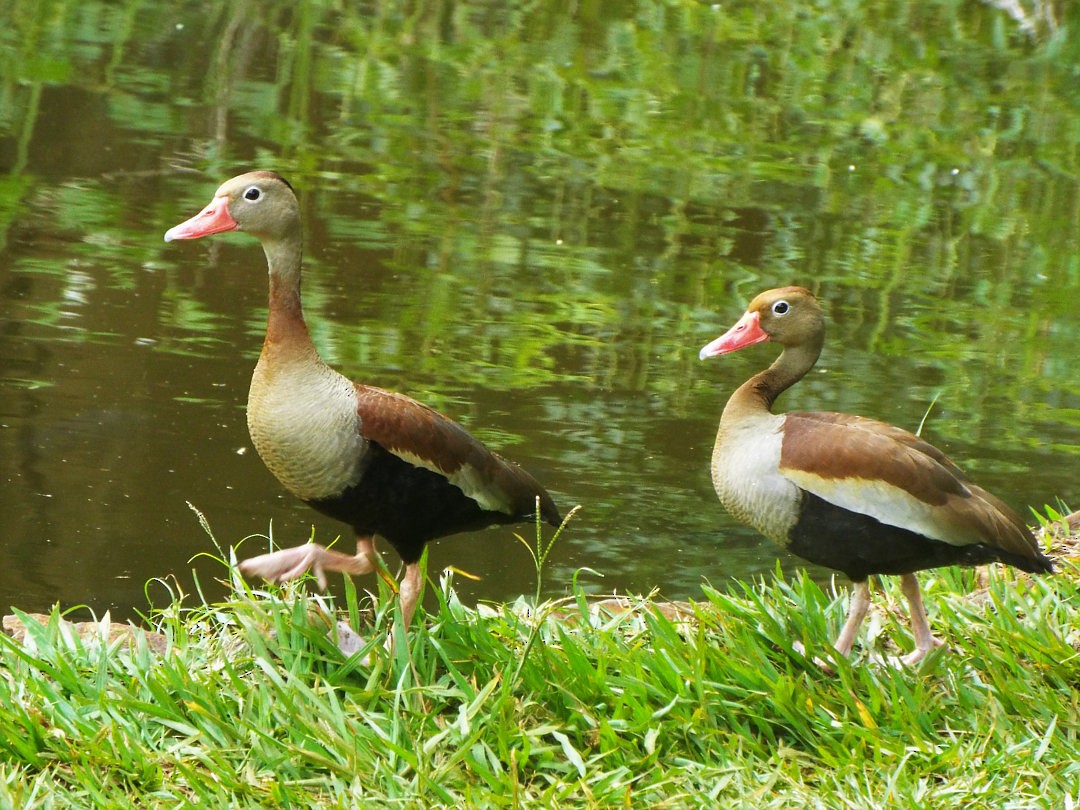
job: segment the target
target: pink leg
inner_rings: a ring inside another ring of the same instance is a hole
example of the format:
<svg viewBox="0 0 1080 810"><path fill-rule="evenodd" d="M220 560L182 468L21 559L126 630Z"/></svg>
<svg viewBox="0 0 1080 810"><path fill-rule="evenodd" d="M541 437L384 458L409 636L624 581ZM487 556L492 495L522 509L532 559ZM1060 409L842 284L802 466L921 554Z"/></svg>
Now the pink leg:
<svg viewBox="0 0 1080 810"><path fill-rule="evenodd" d="M912 665L919 662L931 650L944 644L942 640L934 636L930 628L917 579L914 574L906 574L901 576L901 588L909 604L911 625L916 649L902 659L905 664Z"/></svg>
<svg viewBox="0 0 1080 810"><path fill-rule="evenodd" d="M240 563L240 571L247 576L259 576L268 581L278 583L298 578L309 571L314 574L321 590L327 587L326 572L333 571L354 575L366 574L375 570L376 553L371 537L359 537L357 541L357 552L355 556L346 554L311 543L256 556Z"/></svg>
<svg viewBox="0 0 1080 810"><path fill-rule="evenodd" d="M411 563L406 566L405 572L400 584L399 593L400 607L404 628L407 630L411 622L419 597L422 584L419 565L415 563Z"/></svg>
<svg viewBox="0 0 1080 810"><path fill-rule="evenodd" d="M870 595L868 581L855 582L849 598L849 609L847 618L834 645L835 649L842 655L846 657L850 654L854 641L868 610L870 602Z"/></svg>

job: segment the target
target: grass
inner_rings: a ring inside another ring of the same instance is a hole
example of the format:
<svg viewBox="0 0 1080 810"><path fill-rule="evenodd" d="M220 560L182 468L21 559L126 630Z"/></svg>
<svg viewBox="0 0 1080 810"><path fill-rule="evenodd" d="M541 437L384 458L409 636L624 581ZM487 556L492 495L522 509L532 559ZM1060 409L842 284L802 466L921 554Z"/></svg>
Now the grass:
<svg viewBox="0 0 1080 810"><path fill-rule="evenodd" d="M613 614L596 608L581 593L561 602L466 607L455 596L450 573L434 589L434 606L390 652L381 644L398 614L383 592L362 649L350 657L338 650L332 630L339 612L361 624L361 601L350 588L341 605L296 586L255 591L229 570L236 588L229 602L185 607L180 600L150 619L166 645L160 652L140 636L103 642L69 633L56 610L45 625L28 619L26 640L0 639L0 806L25 808L82 807L448 807L1074 807L1080 794L1080 639L1077 569L1066 561L1059 576L1031 579L993 568L983 588L972 571L944 570L922 576L933 624L951 647L912 670L868 663L869 652L886 656L910 641L898 588L887 582L851 662L831 656L827 644L845 614L845 590L823 589L806 577L774 578L721 591L705 587L688 620L673 619L647 598ZM830 674L792 648L795 640L831 662ZM537 541L538 568L547 549Z"/></svg>

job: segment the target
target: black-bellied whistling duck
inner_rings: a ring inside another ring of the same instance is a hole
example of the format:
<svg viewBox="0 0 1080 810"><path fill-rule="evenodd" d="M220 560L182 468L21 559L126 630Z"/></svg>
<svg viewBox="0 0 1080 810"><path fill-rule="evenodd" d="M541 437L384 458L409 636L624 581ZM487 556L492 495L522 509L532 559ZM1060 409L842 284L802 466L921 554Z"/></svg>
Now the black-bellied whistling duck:
<svg viewBox="0 0 1080 810"><path fill-rule="evenodd" d="M711 462L712 481L721 502L732 515L805 560L845 573L854 583L847 618L834 647L847 657L869 605L868 575L877 574L901 575L902 590L909 603L915 648L904 660L912 665L941 643L930 630L914 571L948 565L975 565L1001 561L1032 573L1051 573L1053 567L1020 517L998 499L971 482L942 452L905 430L867 418L831 412L772 413L773 401L814 367L824 344L825 323L822 311L812 292L800 287L784 287L759 294L733 328L700 350L700 359L729 353L765 341L777 342L783 350L774 363L745 382L730 396L721 418Z"/></svg>
<svg viewBox="0 0 1080 810"><path fill-rule="evenodd" d="M427 542L440 537L493 525L534 519L538 497L542 519L556 526L561 515L547 491L523 469L489 450L457 423L407 396L353 382L329 367L319 356L303 317L300 292L302 241L299 205L291 186L276 173L262 171L243 174L222 184L202 212L166 232L165 241L192 239L233 230L247 231L261 242L269 269L269 316L264 344L250 386L247 415L250 437L265 464L287 490L322 513L351 525L358 539L355 556L311 543L258 556L240 563L242 573L280 583L311 571L324 589L328 570L357 575L375 570L374 536L379 535L393 546L406 566L399 590L403 625L409 627L421 585L418 563Z"/></svg>

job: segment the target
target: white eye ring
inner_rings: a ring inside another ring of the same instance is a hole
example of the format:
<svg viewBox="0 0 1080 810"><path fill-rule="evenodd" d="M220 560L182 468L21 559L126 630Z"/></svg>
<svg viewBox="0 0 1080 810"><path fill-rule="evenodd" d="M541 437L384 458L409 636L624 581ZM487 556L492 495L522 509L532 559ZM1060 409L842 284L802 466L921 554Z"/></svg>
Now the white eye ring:
<svg viewBox="0 0 1080 810"><path fill-rule="evenodd" d="M257 202L263 198L263 192L258 186L251 186L244 190L242 195L245 200L251 202Z"/></svg>
<svg viewBox="0 0 1080 810"><path fill-rule="evenodd" d="M771 308L773 314L777 316L782 316L786 314L790 311L790 304L785 300L781 300L774 303Z"/></svg>

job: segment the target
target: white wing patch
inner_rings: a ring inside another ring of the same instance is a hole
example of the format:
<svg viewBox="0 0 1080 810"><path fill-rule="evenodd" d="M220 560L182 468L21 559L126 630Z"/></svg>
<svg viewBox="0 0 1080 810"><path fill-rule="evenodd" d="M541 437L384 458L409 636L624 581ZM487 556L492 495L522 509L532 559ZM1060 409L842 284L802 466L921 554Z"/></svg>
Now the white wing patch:
<svg viewBox="0 0 1080 810"><path fill-rule="evenodd" d="M936 507L913 497L903 489L880 480L874 481L851 477L841 478L826 478L801 469L781 468L782 474L799 487L835 505L853 512L870 516L885 524L909 530L951 545L960 546L982 542L983 538L975 531L965 528L957 522L944 520L947 507Z"/></svg>
<svg viewBox="0 0 1080 810"><path fill-rule="evenodd" d="M488 486L478 471L470 465L464 464L455 472L449 473L428 460L420 456L401 449L394 448L388 451L416 467L422 468L447 478L450 483L457 487L467 496L475 501L482 509L510 514L513 510L510 503L497 497L498 493Z"/></svg>

